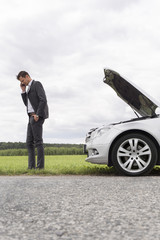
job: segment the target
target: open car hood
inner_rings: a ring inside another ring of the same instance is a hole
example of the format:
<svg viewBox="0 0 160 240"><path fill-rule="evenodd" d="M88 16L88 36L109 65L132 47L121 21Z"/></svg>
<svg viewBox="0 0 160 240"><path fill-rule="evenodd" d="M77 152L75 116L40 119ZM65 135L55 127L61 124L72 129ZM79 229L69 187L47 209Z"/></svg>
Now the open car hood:
<svg viewBox="0 0 160 240"><path fill-rule="evenodd" d="M104 75L105 73L104 82L114 89L118 96L128 104L132 108L143 117L151 117L156 116L155 109L160 106L156 104L149 97L136 87L127 80L120 76L120 74L112 70L108 69L104 69Z"/></svg>

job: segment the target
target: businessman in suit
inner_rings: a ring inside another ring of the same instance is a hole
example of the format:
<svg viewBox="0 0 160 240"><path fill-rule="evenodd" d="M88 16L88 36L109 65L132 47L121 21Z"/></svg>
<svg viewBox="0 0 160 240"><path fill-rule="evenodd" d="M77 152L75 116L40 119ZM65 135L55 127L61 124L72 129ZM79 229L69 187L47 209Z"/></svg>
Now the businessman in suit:
<svg viewBox="0 0 160 240"><path fill-rule="evenodd" d="M43 135L43 124L46 118L48 118L48 108L46 96L44 89L41 83L32 79L31 78L29 74L25 71L21 71L17 76L17 78L20 82L20 86L22 90L22 98L25 105L27 109L27 113L29 117L29 119L27 131L27 140L26 140L28 151L28 169L43 169L44 167L44 151L42 133ZM37 166L36 168L35 159L35 146L37 149Z"/></svg>

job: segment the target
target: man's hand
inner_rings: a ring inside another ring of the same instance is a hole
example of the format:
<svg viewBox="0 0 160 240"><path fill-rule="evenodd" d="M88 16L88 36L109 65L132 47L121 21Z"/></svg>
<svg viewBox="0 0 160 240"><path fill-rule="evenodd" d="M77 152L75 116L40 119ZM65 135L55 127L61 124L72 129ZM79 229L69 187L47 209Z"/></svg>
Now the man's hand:
<svg viewBox="0 0 160 240"><path fill-rule="evenodd" d="M37 122L39 120L39 116L37 115L33 115L35 121Z"/></svg>

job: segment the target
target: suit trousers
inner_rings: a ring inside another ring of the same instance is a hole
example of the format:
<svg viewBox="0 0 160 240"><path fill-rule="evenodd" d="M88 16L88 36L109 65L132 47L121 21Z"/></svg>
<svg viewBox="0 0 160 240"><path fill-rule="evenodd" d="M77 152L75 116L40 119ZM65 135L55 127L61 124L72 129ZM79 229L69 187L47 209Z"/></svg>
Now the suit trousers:
<svg viewBox="0 0 160 240"><path fill-rule="evenodd" d="M28 151L28 168L31 169L36 167L35 164L35 146L37 149L37 168L44 168L44 153L43 140L42 136L44 119L40 117L39 116L39 120L37 122L35 121L33 116L29 116L29 119L27 131L27 140L26 140Z"/></svg>

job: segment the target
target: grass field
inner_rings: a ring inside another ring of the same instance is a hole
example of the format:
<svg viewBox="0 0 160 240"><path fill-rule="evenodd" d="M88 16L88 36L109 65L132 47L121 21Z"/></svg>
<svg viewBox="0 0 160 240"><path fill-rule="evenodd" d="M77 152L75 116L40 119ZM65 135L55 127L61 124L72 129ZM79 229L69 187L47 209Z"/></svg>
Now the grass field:
<svg viewBox="0 0 160 240"><path fill-rule="evenodd" d="M54 156L46 156L45 159L45 169L43 170L29 170L27 169L28 165L28 157L26 156L0 156L0 175L108 175L115 174L115 172L114 168L110 168L104 165L101 165L93 164L85 162L85 160L86 156L82 155L58 155ZM160 175L160 167L158 166L157 166L152 170L151 175Z"/></svg>
<svg viewBox="0 0 160 240"><path fill-rule="evenodd" d="M45 169L43 170L27 170L28 164L27 156L0 156L0 175L54 175L64 175L68 174L75 175L102 175L114 173L114 172L113 168L110 168L104 165L97 165L85 162L85 160L86 156L82 155L60 155L56 156L46 156L45 159Z"/></svg>

